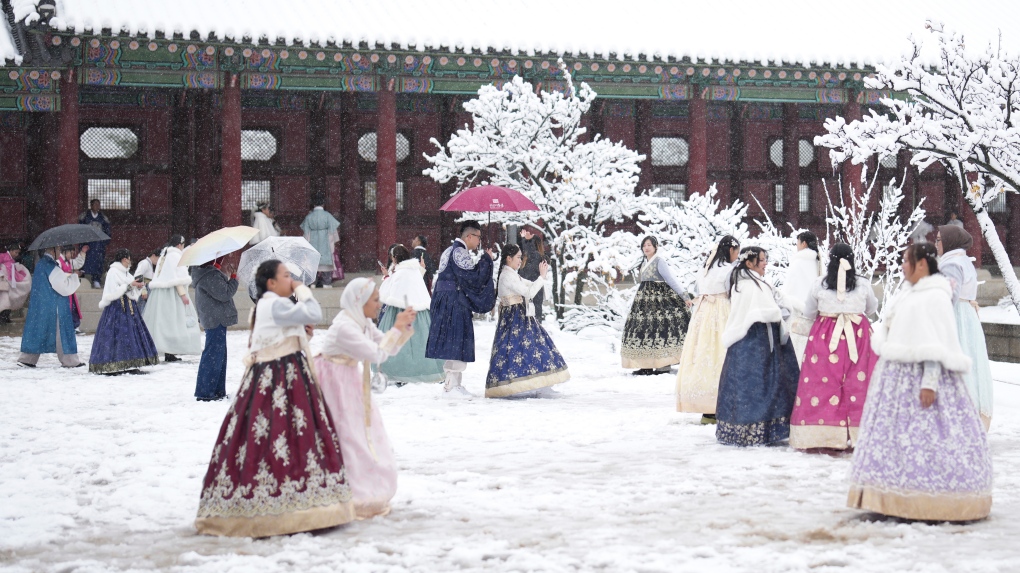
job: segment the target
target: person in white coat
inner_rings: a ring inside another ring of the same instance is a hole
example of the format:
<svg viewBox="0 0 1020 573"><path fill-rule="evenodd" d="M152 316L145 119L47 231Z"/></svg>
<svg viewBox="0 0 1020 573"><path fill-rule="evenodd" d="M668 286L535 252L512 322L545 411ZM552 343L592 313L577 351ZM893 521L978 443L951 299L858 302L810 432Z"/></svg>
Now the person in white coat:
<svg viewBox="0 0 1020 573"><path fill-rule="evenodd" d="M131 255L127 249L119 249L114 256L114 261L106 274L103 295L98 307L103 310L96 332L89 363L89 371L98 374L114 374L133 371L141 367L158 364L158 352L143 320L137 304L143 285L130 273Z"/></svg>
<svg viewBox="0 0 1020 573"><path fill-rule="evenodd" d="M148 285L149 295L143 316L146 324L159 352L165 355L165 362L179 361L178 355L197 355L202 353L201 333L199 327L197 313L188 294L188 287L192 282L186 266L178 266L186 240L180 235L174 235L163 250L157 263L156 276Z"/></svg>
<svg viewBox="0 0 1020 573"><path fill-rule="evenodd" d="M414 258L404 246L397 244L390 249L391 270L379 288L380 299L386 308L379 320L379 329L385 332L395 325L397 317L407 308L411 308L417 312L413 326L414 334L398 354L378 365L378 370L398 384L417 382L435 383L443 381L445 377L442 360L430 359L425 357L429 331L431 327L431 299L423 278L426 270L421 260Z"/></svg>
<svg viewBox="0 0 1020 573"><path fill-rule="evenodd" d="M783 296L783 304L791 311L790 324L790 338L794 346L799 363L803 363L805 350L813 321L805 316L805 304L813 286L817 283L823 272L817 237L810 230L797 234L797 250L790 259L786 275L780 290Z"/></svg>
<svg viewBox="0 0 1020 573"><path fill-rule="evenodd" d="M280 236L280 230L272 216L272 212L269 206L268 202L261 202L256 205L256 210L252 215L252 226L260 231L250 240L249 244L254 245L268 238Z"/></svg>

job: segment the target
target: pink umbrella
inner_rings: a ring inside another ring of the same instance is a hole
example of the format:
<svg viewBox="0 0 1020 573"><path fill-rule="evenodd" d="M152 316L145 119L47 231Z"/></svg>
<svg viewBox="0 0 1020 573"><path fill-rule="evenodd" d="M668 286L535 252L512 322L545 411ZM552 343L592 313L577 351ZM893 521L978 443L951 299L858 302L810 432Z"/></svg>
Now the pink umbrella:
<svg viewBox="0 0 1020 573"><path fill-rule="evenodd" d="M491 211L511 212L528 211L537 211L538 207L520 192L499 186L481 186L463 190L452 197L439 209L445 211L462 211L489 212L489 221L491 224Z"/></svg>

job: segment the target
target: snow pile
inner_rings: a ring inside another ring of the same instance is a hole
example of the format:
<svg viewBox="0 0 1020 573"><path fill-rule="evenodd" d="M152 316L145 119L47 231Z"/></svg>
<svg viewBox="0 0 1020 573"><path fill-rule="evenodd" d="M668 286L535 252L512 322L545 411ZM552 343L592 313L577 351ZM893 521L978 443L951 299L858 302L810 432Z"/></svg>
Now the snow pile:
<svg viewBox="0 0 1020 573"><path fill-rule="evenodd" d="M616 338L591 331L591 338L552 331L573 375L556 399L449 401L438 399L438 386L407 386L377 395L402 471L392 514L323 532L252 541L197 536L192 525L211 449L228 403L196 403L192 397L198 357L152 368L143 376L99 377L79 369L59 371L50 355L33 371L14 367L19 340L0 337L0 369L5 407L0 432L0 569L13 573L149 571L199 572L466 571L645 571L878 572L1011 571L1020 557L1020 460L1015 445L1020 437L1020 386L996 384L996 415L990 435L996 473L992 518L969 525L905 523L845 509L849 457L799 454L786 447L739 449L717 445L713 427L698 425L699 416L674 412L674 376L633 377L620 368ZM248 333L229 332L228 392L235 393L241 376L240 354ZM465 373L466 388L480 395L487 363L476 362ZM492 323L476 323L477 355L487 357L493 334ZM1020 368L995 364L995 377L1020 383ZM79 349L87 357L92 337L81 337Z"/></svg>

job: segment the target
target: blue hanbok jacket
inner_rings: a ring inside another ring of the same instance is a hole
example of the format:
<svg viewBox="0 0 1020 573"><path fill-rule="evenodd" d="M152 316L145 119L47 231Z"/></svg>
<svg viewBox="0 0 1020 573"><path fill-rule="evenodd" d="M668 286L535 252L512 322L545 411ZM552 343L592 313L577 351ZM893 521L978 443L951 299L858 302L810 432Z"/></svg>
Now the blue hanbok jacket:
<svg viewBox="0 0 1020 573"><path fill-rule="evenodd" d="M495 304L495 292L493 280L493 262L489 256L482 256L476 265L464 243L458 239L443 254L440 260L437 280L433 293L430 311L432 321L426 351L426 358L470 362L475 360L472 313L488 313Z"/></svg>
<svg viewBox="0 0 1020 573"><path fill-rule="evenodd" d="M91 277L95 277L102 274L105 268L105 252L108 241L88 242L89 250L86 254L85 262L81 270L85 274ZM101 230L107 235L112 237L111 228L109 221L103 213L94 216L90 210L86 210L79 218L79 224L91 225Z"/></svg>
<svg viewBox="0 0 1020 573"><path fill-rule="evenodd" d="M29 306L22 337L21 352L31 354L55 353L58 327L64 354L77 354L77 347L70 306L69 297L61 295L54 290L49 279L50 273L59 266L52 257L43 255L39 259L34 270Z"/></svg>

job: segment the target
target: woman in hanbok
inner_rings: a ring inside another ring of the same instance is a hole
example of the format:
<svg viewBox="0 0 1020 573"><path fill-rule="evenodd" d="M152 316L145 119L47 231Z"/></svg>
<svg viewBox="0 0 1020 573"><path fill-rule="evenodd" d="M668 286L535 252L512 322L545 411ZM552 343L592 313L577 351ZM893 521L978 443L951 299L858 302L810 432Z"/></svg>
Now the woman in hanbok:
<svg viewBox="0 0 1020 573"><path fill-rule="evenodd" d="M103 294L98 307L103 310L96 330L89 363L89 371L98 374L114 374L137 370L141 367L158 364L158 353L137 304L143 284L135 279L131 272L131 252L126 249L119 249L114 256L114 261L106 274Z"/></svg>
<svg viewBox="0 0 1020 573"><path fill-rule="evenodd" d="M978 412L970 398L963 376L971 368L971 361L960 346L949 281L940 274L935 245L926 243L909 246L904 256L903 269L907 283L889 305L871 341L880 358L875 368L861 422L860 437L852 461L848 506L906 519L941 521L965 521L981 519L989 514L992 501L992 463L985 433Z"/></svg>
<svg viewBox="0 0 1020 573"><path fill-rule="evenodd" d="M780 297L764 278L768 257L767 251L759 247L744 247L731 276L730 313L722 339L726 354L720 377L716 414L717 420L716 438L720 443L741 446L765 445L785 440L789 435L789 421L795 398L799 369L793 345L788 339L782 310L776 300Z"/></svg>
<svg viewBox="0 0 1020 573"><path fill-rule="evenodd" d="M805 302L811 290L817 283L823 272L817 238L810 230L797 234L797 251L791 256L783 284L779 289L783 296L783 304L791 311L790 324L791 338L799 363L803 363L809 332L812 327L812 320L805 316Z"/></svg>
<svg viewBox="0 0 1020 573"><path fill-rule="evenodd" d="M188 287L192 282L187 267L178 267L185 241L182 235L174 235L162 252L156 266L155 278L147 286L149 293L143 317L158 351L165 355L165 362L173 362L179 360L178 355L197 355L202 353L202 342L196 310L188 295Z"/></svg>
<svg viewBox="0 0 1020 573"><path fill-rule="evenodd" d="M25 266L20 263L16 262L20 252L20 244L14 243L8 247L6 251L0 254L0 324L6 324L11 322L10 317L12 310L18 310L24 306L31 291L32 281L31 274Z"/></svg>
<svg viewBox="0 0 1020 573"><path fill-rule="evenodd" d="M413 306L395 315L392 326L384 332L372 323L378 316L382 304L373 279L355 278L345 288L340 301L341 308L324 337L320 352L315 359L315 366L332 421L340 439L340 448L357 518L362 519L388 514L397 485L397 464L377 404L372 400L371 366L392 359L416 332L413 327L416 313Z"/></svg>
<svg viewBox="0 0 1020 573"><path fill-rule="evenodd" d="M677 411L684 412L702 413L702 424L714 424L719 381L726 350L720 341L730 313L729 289L731 272L739 254L739 242L729 234L721 239L708 258L703 272L697 283L698 295L694 302L693 316L686 336L677 375Z"/></svg>
<svg viewBox="0 0 1020 573"><path fill-rule="evenodd" d="M246 372L220 430L204 480L196 523L197 530L203 534L245 537L266 537L331 527L352 521L355 515L337 434L309 358L308 339L314 325L322 320L322 311L308 287L293 279L289 267L276 259L263 262L256 271L257 303L253 311Z"/></svg>
<svg viewBox="0 0 1020 573"><path fill-rule="evenodd" d="M386 309L379 320L379 329L384 332L393 328L397 316L406 308L413 308L416 312L413 335L397 354L379 365L377 369L398 384L414 382L442 382L445 378L442 360L427 359L425 354L431 322L430 308L431 298L423 278L425 268L418 259L413 258L404 245L396 245L389 250L392 261L391 272L379 288L380 298Z"/></svg>
<svg viewBox="0 0 1020 573"><path fill-rule="evenodd" d="M501 254L501 266L497 280L499 314L486 381L486 398L500 398L538 391L546 394L549 387L566 381L571 377L566 364L550 336L535 316L534 298L544 286L544 277L548 269L548 263L544 261L539 265L539 278L533 282L519 277L518 270L523 262L523 254L517 245L507 244Z"/></svg>
<svg viewBox="0 0 1020 573"><path fill-rule="evenodd" d="M853 250L848 244L838 243L831 248L826 276L815 282L806 300L802 316L813 321L799 378L798 391L791 419L790 446L799 449L820 448L842 450L854 447L858 439L859 426L870 379L877 357L871 349L871 326L867 315L876 313L878 303L869 280L856 276Z"/></svg>
<svg viewBox="0 0 1020 573"><path fill-rule="evenodd" d="M971 235L962 228L954 225L940 226L936 241L940 273L948 279L951 286L955 316L960 343L964 353L971 358L971 368L963 376L972 399L977 407L984 429L989 429L992 415L993 386L985 337L977 310L977 272L967 252L974 242Z"/></svg>
<svg viewBox="0 0 1020 573"><path fill-rule="evenodd" d="M682 348L690 319L687 294L674 277L667 262L657 255L658 241L653 235L642 238L641 246L645 259L639 274L640 285L625 323L621 348L621 359L623 368L636 369L635 375L649 375L670 372L671 366L680 362Z"/></svg>

